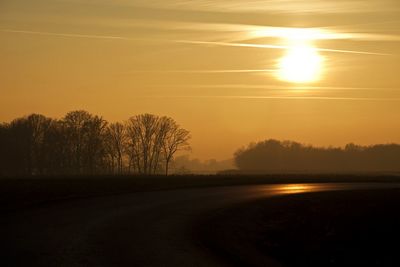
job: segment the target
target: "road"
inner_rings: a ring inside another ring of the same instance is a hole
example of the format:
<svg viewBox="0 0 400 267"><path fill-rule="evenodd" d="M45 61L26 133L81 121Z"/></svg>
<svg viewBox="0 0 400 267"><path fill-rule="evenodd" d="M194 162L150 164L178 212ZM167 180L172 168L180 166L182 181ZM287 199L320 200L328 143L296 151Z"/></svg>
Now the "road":
<svg viewBox="0 0 400 267"><path fill-rule="evenodd" d="M196 241L193 234L193 227L201 220L217 211L239 203L286 194L338 190L351 190L377 188L400 187L395 184L304 184L300 185L273 185L239 186L147 192L64 201L6 215L0 218L0 238L0 266L168 266L228 266L216 258Z"/></svg>

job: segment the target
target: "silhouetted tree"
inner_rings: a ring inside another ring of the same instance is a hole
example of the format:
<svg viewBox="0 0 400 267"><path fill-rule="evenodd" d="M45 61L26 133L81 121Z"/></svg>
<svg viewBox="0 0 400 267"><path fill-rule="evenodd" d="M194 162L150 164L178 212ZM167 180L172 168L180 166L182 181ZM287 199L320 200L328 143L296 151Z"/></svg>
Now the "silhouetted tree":
<svg viewBox="0 0 400 267"><path fill-rule="evenodd" d="M155 174L158 164L159 154L161 150L159 143L162 133L159 128L160 124L160 117L150 114L143 114L141 115L137 115L129 119L126 125L128 134L130 158L136 170L141 174Z"/></svg>
<svg viewBox="0 0 400 267"><path fill-rule="evenodd" d="M5 175L10 173L10 168L12 164L11 155L11 151L12 147L10 143L10 137L9 124L5 123L0 123L0 175Z"/></svg>
<svg viewBox="0 0 400 267"><path fill-rule="evenodd" d="M9 124L2 126L2 151L3 157L8 166L7 169L15 174L21 174L28 175L45 173L46 167L46 163L45 136L53 120L42 115L37 114L33 114L25 117L15 119Z"/></svg>
<svg viewBox="0 0 400 267"><path fill-rule="evenodd" d="M168 166L174 155L179 150L189 148L188 140L190 139L190 135L188 131L180 127L172 118L166 117L161 117L150 114L142 114L130 118L126 125L128 140L128 146L127 150L129 154L130 162L139 173L148 174L156 174L163 168L168 175Z"/></svg>
<svg viewBox="0 0 400 267"><path fill-rule="evenodd" d="M53 120L42 115L34 114L27 117L28 127L31 134L30 153L30 164L29 168L31 173L44 174L47 166L46 161L47 152L48 152L45 148L46 136L50 128Z"/></svg>
<svg viewBox="0 0 400 267"><path fill-rule="evenodd" d="M70 174L71 172L70 151L69 142L66 135L65 127L62 121L57 120L53 120L45 136L44 148L46 153L47 174Z"/></svg>
<svg viewBox="0 0 400 267"><path fill-rule="evenodd" d="M34 114L16 119L8 123L0 123L0 175L68 174L85 175L112 173L123 174L125 167L129 173L149 174L168 173L168 165L177 151L189 148L188 141L190 137L189 132L179 127L173 119L149 114L144 114L131 117L125 124L119 123L108 124L103 118L81 110L68 112L61 120L50 119L42 115ZM123 165L128 162L128 166Z"/></svg>
<svg viewBox="0 0 400 267"><path fill-rule="evenodd" d="M189 150L190 148L188 141L191 137L189 131L182 128L171 118L163 117L161 121L165 128L165 135L162 144L163 153L165 161L165 175L168 175L169 165L175 154L179 150Z"/></svg>
<svg viewBox="0 0 400 267"><path fill-rule="evenodd" d="M282 142L275 140L268 140L254 144L251 144L246 148L239 149L235 154L235 163L238 168L245 172L257 173L292 172L329 172L333 173L342 172L396 172L400 171L400 145L393 144L369 146L365 147L349 144L344 149L331 147L327 148L318 148L310 146L305 146L295 142L286 141Z"/></svg>
<svg viewBox="0 0 400 267"><path fill-rule="evenodd" d="M144 114L140 115L137 115L129 119L126 124L128 140L128 150L130 154L130 160L134 167L137 172L141 174L153 174L153 166L159 162L155 162L156 155L153 153L158 150L156 147L157 143L156 143L158 136L158 127L159 119L157 116L149 114Z"/></svg>
<svg viewBox="0 0 400 267"><path fill-rule="evenodd" d="M127 137L125 126L121 123L117 122L111 124L107 127L106 136L107 151L111 159L111 165L113 174L115 171L114 166L116 165L118 174L122 174L123 170L123 160L124 154L126 150Z"/></svg>
<svg viewBox="0 0 400 267"><path fill-rule="evenodd" d="M91 114L85 111L79 110L81 111L73 111L68 113L61 122L64 126L62 128L67 145L67 156L69 160L71 172L75 174L94 174L105 158L104 139L107 122L100 117Z"/></svg>

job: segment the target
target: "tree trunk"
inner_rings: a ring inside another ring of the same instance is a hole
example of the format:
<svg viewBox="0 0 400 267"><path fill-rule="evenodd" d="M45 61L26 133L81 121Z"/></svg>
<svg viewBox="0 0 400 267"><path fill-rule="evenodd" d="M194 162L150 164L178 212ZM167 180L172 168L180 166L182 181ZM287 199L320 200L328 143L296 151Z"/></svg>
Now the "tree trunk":
<svg viewBox="0 0 400 267"><path fill-rule="evenodd" d="M165 175L168 176L169 167L170 159L168 159L166 160L165 169Z"/></svg>

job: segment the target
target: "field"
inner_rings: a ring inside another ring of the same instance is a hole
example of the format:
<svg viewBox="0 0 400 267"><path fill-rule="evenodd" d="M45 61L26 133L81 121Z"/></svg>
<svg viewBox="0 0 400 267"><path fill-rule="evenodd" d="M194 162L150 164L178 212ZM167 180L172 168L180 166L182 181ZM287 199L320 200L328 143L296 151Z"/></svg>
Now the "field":
<svg viewBox="0 0 400 267"><path fill-rule="evenodd" d="M170 190L182 188L190 188L224 186L268 184L293 183L330 183L334 182L338 183L365 182L392 183L400 182L400 175L394 175L320 175L272 174L270 175L205 175L154 176L145 177L137 176L80 176L70 177L66 176L46 177L0 177L0 211L5 212L33 206L76 198L80 198L145 191Z"/></svg>
<svg viewBox="0 0 400 267"><path fill-rule="evenodd" d="M400 232L399 226L400 222L400 189L387 189L381 190L344 191L290 195L242 204L227 210L223 210L200 224L197 235L202 241L203 245L235 266L376 266L400 266L398 255Z"/></svg>
<svg viewBox="0 0 400 267"><path fill-rule="evenodd" d="M56 177L8 178L0 179L0 201L2 245L1 263L7 266L54 266L54 262L67 266L118 266L125 265L154 266L214 266L400 266L400 261L397 257L400 216L400 180L399 176L355 175L294 175L230 176L208 176L98 177ZM302 183L307 183L311 193L296 192ZM293 188L283 194L281 188ZM324 188L337 191L320 192Z"/></svg>

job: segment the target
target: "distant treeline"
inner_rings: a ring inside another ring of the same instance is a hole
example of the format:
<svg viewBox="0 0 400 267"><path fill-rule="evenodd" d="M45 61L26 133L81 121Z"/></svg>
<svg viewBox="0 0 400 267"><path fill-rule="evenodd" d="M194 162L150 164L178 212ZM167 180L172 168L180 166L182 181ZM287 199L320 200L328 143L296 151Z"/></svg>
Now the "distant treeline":
<svg viewBox="0 0 400 267"><path fill-rule="evenodd" d="M109 123L100 116L93 115L85 111L80 110L67 113L62 119L55 119L36 114L16 119L8 123L0 123L0 175L83 175L106 174L168 174L169 165L178 150L190 149L188 142L191 133L181 127L171 118L158 116L150 114L144 114L133 116L123 123Z"/></svg>
<svg viewBox="0 0 400 267"><path fill-rule="evenodd" d="M190 155L181 155L174 158L173 165L174 173L179 175L190 174L213 174L217 173L221 171L230 170L234 169L233 159L221 160L212 159L206 160L202 160L195 158L193 159L188 156Z"/></svg>
<svg viewBox="0 0 400 267"><path fill-rule="evenodd" d="M400 172L400 145L396 144L387 144L367 146L360 146L353 144L349 144L342 148L336 148L330 147L326 148L316 147L301 144L296 142L288 141L267 140L260 142L251 144L247 147L239 150L235 153L234 162L241 172L250 173L291 173L295 172L314 173L343 173L366 172Z"/></svg>

